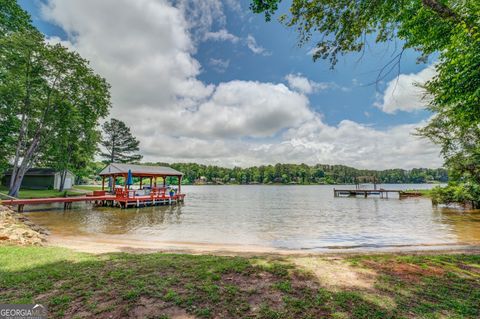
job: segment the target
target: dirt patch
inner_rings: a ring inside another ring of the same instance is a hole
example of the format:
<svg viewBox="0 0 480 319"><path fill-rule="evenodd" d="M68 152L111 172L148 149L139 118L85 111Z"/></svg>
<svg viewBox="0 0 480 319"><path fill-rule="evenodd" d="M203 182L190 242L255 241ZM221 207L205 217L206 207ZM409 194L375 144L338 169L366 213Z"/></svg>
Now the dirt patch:
<svg viewBox="0 0 480 319"><path fill-rule="evenodd" d="M238 294L246 296L246 302L248 303L252 315L258 312L262 305L267 305L274 309L278 309L282 303L283 294L279 291L272 288L273 286L278 280L272 273L261 272L253 275L234 273L229 273L222 276L222 284L236 287L239 291Z"/></svg>
<svg viewBox="0 0 480 319"><path fill-rule="evenodd" d="M162 315L166 316L173 319L186 319L195 318L194 316L187 313L186 310L174 305L169 304L165 302L155 298L140 297L136 304L129 313L127 317L134 318L156 318Z"/></svg>
<svg viewBox="0 0 480 319"><path fill-rule="evenodd" d="M302 269L313 274L318 280L320 284L334 290L347 289L366 289L373 290L377 274L375 270L355 267L350 265L341 258L331 258L309 257L295 258L289 258L293 263Z"/></svg>
<svg viewBox="0 0 480 319"><path fill-rule="evenodd" d="M47 232L29 221L23 216L16 213L11 209L4 206L0 206L0 243L23 245L42 245L46 240Z"/></svg>
<svg viewBox="0 0 480 319"><path fill-rule="evenodd" d="M402 279L407 281L416 282L420 282L422 277L441 277L445 274L445 270L439 267L429 265L423 267L418 265L398 262L398 261L391 260L386 263L382 263L375 261L365 261L364 264L368 267L370 267Z"/></svg>

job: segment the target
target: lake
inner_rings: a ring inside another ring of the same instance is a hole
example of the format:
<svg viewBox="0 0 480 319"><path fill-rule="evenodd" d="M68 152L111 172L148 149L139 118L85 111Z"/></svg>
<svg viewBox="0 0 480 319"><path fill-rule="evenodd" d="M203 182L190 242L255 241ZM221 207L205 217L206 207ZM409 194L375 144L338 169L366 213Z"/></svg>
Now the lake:
<svg viewBox="0 0 480 319"><path fill-rule="evenodd" d="M354 186L326 186L229 185L225 186L186 186L182 188L187 195L185 203L174 206L163 206L125 209L102 207L93 207L89 204L74 204L73 209L65 211L59 206L39 207L31 206L26 214L32 221L49 229L53 235L70 236L74 235L99 236L146 241L246 245L298 250L373 249L392 247L464 244L480 244L480 213L437 207L433 207L429 198L409 198L400 200L391 196L388 200L375 197L363 198L333 197L333 188L354 188ZM433 185L411 185L379 185L386 189L424 189Z"/></svg>

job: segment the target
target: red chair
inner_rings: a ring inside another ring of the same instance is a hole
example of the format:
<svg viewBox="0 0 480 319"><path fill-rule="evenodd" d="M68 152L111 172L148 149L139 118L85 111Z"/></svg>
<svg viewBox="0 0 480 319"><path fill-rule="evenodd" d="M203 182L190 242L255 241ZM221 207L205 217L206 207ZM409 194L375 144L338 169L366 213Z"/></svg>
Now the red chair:
<svg viewBox="0 0 480 319"><path fill-rule="evenodd" d="M123 188L118 188L114 190L116 191L115 192L116 198L123 199L128 197L128 193L123 190Z"/></svg>

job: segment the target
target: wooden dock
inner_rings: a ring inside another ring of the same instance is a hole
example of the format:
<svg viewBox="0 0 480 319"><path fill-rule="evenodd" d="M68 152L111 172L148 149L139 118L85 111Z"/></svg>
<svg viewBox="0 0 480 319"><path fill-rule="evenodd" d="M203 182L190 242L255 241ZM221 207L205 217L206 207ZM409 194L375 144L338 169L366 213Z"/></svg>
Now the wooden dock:
<svg viewBox="0 0 480 319"><path fill-rule="evenodd" d="M0 205L17 206L18 212L23 212L25 205L37 205L63 203L64 205L64 209L71 209L73 202L90 202L97 206L108 206L125 208L132 207L140 207L162 205L170 205L185 201L184 200L186 194L177 194L170 196L164 193L155 193L145 196L129 196L122 193L114 195L109 194L97 195L92 195L69 197L43 198L31 199L14 199L0 200Z"/></svg>
<svg viewBox="0 0 480 319"><path fill-rule="evenodd" d="M400 190L375 189L334 189L334 197L343 197L341 196L352 197L361 196L367 198L368 196L377 195L381 198L389 199L389 194L394 193L398 194L398 198L401 199L406 197L421 196L421 194L416 192L407 192Z"/></svg>

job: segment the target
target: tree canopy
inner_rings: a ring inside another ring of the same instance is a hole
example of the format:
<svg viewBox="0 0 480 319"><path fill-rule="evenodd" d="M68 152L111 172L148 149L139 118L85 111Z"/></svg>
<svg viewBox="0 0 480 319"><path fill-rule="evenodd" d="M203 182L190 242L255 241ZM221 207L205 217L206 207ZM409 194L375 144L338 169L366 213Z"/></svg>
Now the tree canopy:
<svg viewBox="0 0 480 319"><path fill-rule="evenodd" d="M16 1L8 0L0 0L0 36L4 36L9 33L28 29L32 30L34 29L31 24L31 20L29 14L25 11L18 5Z"/></svg>
<svg viewBox="0 0 480 319"><path fill-rule="evenodd" d="M15 150L11 145L15 142L14 137L9 133L12 129L16 131L14 115L9 109L7 92L4 91L5 87L2 87L0 93L0 148L3 152L0 152L0 171L4 171L9 164L9 160ZM15 1L7 0L0 0L0 39L9 34L23 30L34 30L30 23L30 17Z"/></svg>

